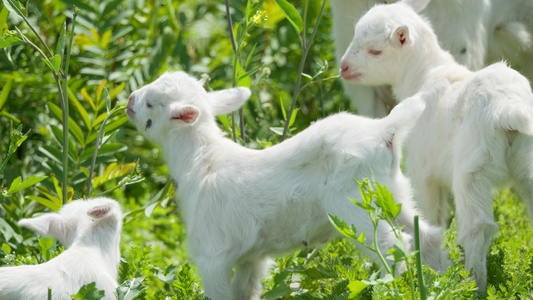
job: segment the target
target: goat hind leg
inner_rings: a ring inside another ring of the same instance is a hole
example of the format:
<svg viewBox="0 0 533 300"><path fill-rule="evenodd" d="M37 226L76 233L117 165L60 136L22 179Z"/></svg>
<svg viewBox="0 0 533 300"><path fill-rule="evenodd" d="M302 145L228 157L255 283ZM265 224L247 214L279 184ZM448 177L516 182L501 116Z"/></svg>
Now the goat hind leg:
<svg viewBox="0 0 533 300"><path fill-rule="evenodd" d="M473 270L474 279L478 287L478 291L482 292L486 290L487 280L486 257L494 236L498 230L498 226L494 221L492 214L492 198L490 181L475 173L461 175L461 174L454 175L454 190L456 209L456 220L458 236L457 240L463 247L465 255L465 270Z"/></svg>

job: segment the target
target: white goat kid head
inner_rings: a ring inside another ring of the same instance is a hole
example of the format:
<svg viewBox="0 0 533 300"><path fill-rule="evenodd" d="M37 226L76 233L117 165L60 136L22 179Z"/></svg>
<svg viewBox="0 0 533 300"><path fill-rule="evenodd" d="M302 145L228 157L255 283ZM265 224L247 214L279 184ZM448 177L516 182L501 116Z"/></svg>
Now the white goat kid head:
<svg viewBox="0 0 533 300"><path fill-rule="evenodd" d="M67 249L74 244L88 245L119 243L122 224L122 219L121 210L119 204L114 200L106 198L95 198L88 200L77 200L64 205L58 213L47 213L34 218L20 220L18 224L21 226L26 227L42 235L49 236L59 240Z"/></svg>
<svg viewBox="0 0 533 300"><path fill-rule="evenodd" d="M164 133L176 130L186 130L212 119L216 115L226 114L239 108L251 95L249 88L239 87L213 92L206 92L201 82L181 71L165 73L153 82L135 91L130 95L127 107L127 113L130 119L145 136L154 141L159 142L158 137L164 137Z"/></svg>
<svg viewBox="0 0 533 300"><path fill-rule="evenodd" d="M408 29L421 19L416 14L424 8L430 0L414 0L408 1L404 0L391 5L377 5L370 9L356 24L354 38L342 58L340 72L344 79L353 83L365 85L376 85L391 84L393 80L401 75L401 63L402 51L413 51L413 45L417 38L416 34Z"/></svg>

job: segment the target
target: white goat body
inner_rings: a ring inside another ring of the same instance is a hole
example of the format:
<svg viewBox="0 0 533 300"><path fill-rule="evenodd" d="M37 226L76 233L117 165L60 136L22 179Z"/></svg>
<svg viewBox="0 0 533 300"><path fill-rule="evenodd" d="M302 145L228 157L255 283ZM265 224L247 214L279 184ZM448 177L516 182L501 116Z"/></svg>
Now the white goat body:
<svg viewBox="0 0 533 300"><path fill-rule="evenodd" d="M455 197L458 242L463 245L465 253L465 268L474 270L474 277L480 291L486 289L486 255L498 227L494 221L491 211L493 191L505 183L510 184L523 194L524 201L528 204L530 217L533 216L533 95L527 79L503 63L497 63L476 72L472 72L455 62L449 53L441 49L429 23L421 17L405 2L376 6L361 18L356 26L354 39L342 59L342 75L357 84L370 85L390 84L397 99L423 99L427 106L407 138L406 145L407 150L406 167L413 183L416 201L427 219L435 225L445 226L449 218L447 196L451 189Z"/></svg>
<svg viewBox="0 0 533 300"><path fill-rule="evenodd" d="M533 19L531 15L533 11L533 1L529 0L510 1L504 0L432 0L420 13L429 19L438 37L442 47L451 53L458 62L472 70L478 70L487 64L504 58L514 65L519 65L526 76L533 79L533 66L532 62L533 52ZM339 67L341 57L345 52L354 34L354 25L365 12L375 4L396 2L379 0L332 0L330 5L333 13L333 37L336 48L336 57ZM394 106L396 102L388 86L367 86L353 85L343 80L344 92L351 100L359 114L370 116L384 116L390 108Z"/></svg>
<svg viewBox="0 0 533 300"><path fill-rule="evenodd" d="M117 201L106 198L96 198L88 200L77 200L63 206L59 213L49 213L30 219L19 220L19 225L29 228L40 234L52 236L60 241L67 248L56 257L42 264L0 268L0 299L7 300L24 300L47 299L48 288L51 288L52 299L71 299L70 295L75 295L83 285L95 282L98 289L106 291L104 299L116 299L114 293L117 286L117 270L120 260L120 251L119 247L122 222L121 211Z"/></svg>
<svg viewBox="0 0 533 300"><path fill-rule="evenodd" d="M261 278L268 270L268 256L283 254L300 248L324 243L338 234L327 218L326 211L356 226L359 232L367 232L368 242L372 243L372 226L367 212L347 200L346 196L361 199L353 179L374 178L388 188L403 207L398 221L412 233L414 209L411 204L411 194L409 182L400 171L401 139L423 108L422 102L400 105L385 119L377 120L341 113L316 122L303 132L280 144L263 150L254 150L243 147L224 137L214 120L214 115L229 113L242 105L251 94L245 87L207 93L198 81L182 72L164 74L154 82L132 93L128 105L129 118L146 137L162 146L171 175L179 184L178 195L186 222L190 252L197 264L204 284L205 295L214 299L258 299L261 293ZM437 270L443 269L448 261L441 247L442 231L422 222L422 252L424 260ZM378 242L381 249L391 249L396 239L389 226L380 222ZM411 233L403 233L404 240L411 246ZM231 281L233 266L235 271Z"/></svg>

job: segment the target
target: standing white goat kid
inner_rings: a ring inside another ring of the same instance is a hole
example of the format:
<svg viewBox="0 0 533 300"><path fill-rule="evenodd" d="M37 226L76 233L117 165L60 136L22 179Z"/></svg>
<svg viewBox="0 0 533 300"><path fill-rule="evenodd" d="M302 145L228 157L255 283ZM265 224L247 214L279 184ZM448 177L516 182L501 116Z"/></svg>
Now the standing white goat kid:
<svg viewBox="0 0 533 300"><path fill-rule="evenodd" d="M450 189L455 197L458 242L463 245L465 253L465 266L467 270L473 269L476 282L480 291L486 290L486 255L498 227L491 213L493 189L509 183L523 194L523 198L529 208L529 215L533 216L533 96L527 79L503 63L497 63L474 73L454 61L449 53L441 49L429 23L410 6L414 1L420 9L428 0L411 0L388 5L377 5L361 18L355 27L354 39L342 59L341 72L344 78L358 84L367 85L390 84L397 99L423 99L427 106L408 136L406 144L407 150L406 166L415 190L415 198L426 217L435 225L446 226L450 215L446 199Z"/></svg>
<svg viewBox="0 0 533 300"><path fill-rule="evenodd" d="M423 109L423 103L406 103L395 108L389 117L377 120L341 113L317 122L296 136L278 145L262 150L254 150L243 147L226 138L215 122L214 116L228 113L240 107L251 96L248 88L236 88L208 93L197 80L182 72L164 74L154 82L132 93L128 105L128 116L143 135L162 146L171 175L179 183L178 194L187 226L188 244L199 269L204 285L205 295L215 300L258 299L261 293L261 278L268 270L268 257L327 242L331 238L339 235L328 219L326 211L356 226L359 232L371 233L373 229L368 213L347 200L346 196L362 200L352 179L374 178L388 188L402 206L399 223L406 226L406 231L412 231L414 210L411 204L411 192L409 183L400 170L401 149L400 140ZM440 229L422 223L421 235L423 260L438 271L446 267L447 260L441 245L443 237ZM379 235L377 242L381 250L390 249L397 240L385 222L378 225ZM403 240L411 246L411 234L403 232ZM372 234L368 234L368 243L372 243ZM232 280L232 267L236 268Z"/></svg>
<svg viewBox="0 0 533 300"><path fill-rule="evenodd" d="M504 59L508 60L513 66L519 65L523 74L533 79L533 10L533 0L432 0L420 13L428 18L443 48L451 53L457 61L471 70L479 70L488 63ZM366 11L376 4L396 2L396 0L331 0L330 4L333 15L333 38L335 42L336 58L338 65L354 34L354 25ZM389 86L359 86L343 81L345 93L352 101L360 114L368 116L382 116L386 114L389 108L395 105L396 101L392 96Z"/></svg>
<svg viewBox="0 0 533 300"><path fill-rule="evenodd" d="M19 225L26 227L42 235L52 236L60 241L66 248L61 254L47 262L37 265L30 265L0 268L0 300L24 300L47 299L48 288L51 288L52 299L71 299L70 295L76 294L81 287L92 282L96 282L96 288L106 291L104 299L116 299L114 293L117 287L117 270L120 260L120 238L122 223L122 217L119 205L115 200L104 198L96 198L88 200L77 200L63 206L58 213L47 213L31 219L24 219L19 221Z"/></svg>

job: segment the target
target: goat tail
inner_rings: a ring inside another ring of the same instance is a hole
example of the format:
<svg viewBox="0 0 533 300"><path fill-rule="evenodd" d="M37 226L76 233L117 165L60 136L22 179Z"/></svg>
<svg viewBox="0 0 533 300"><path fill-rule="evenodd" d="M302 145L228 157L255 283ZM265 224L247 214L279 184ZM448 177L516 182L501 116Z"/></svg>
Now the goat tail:
<svg viewBox="0 0 533 300"><path fill-rule="evenodd" d="M504 129L510 131L517 131L520 133L533 136L533 105L509 105L501 114L498 119L500 127Z"/></svg>

